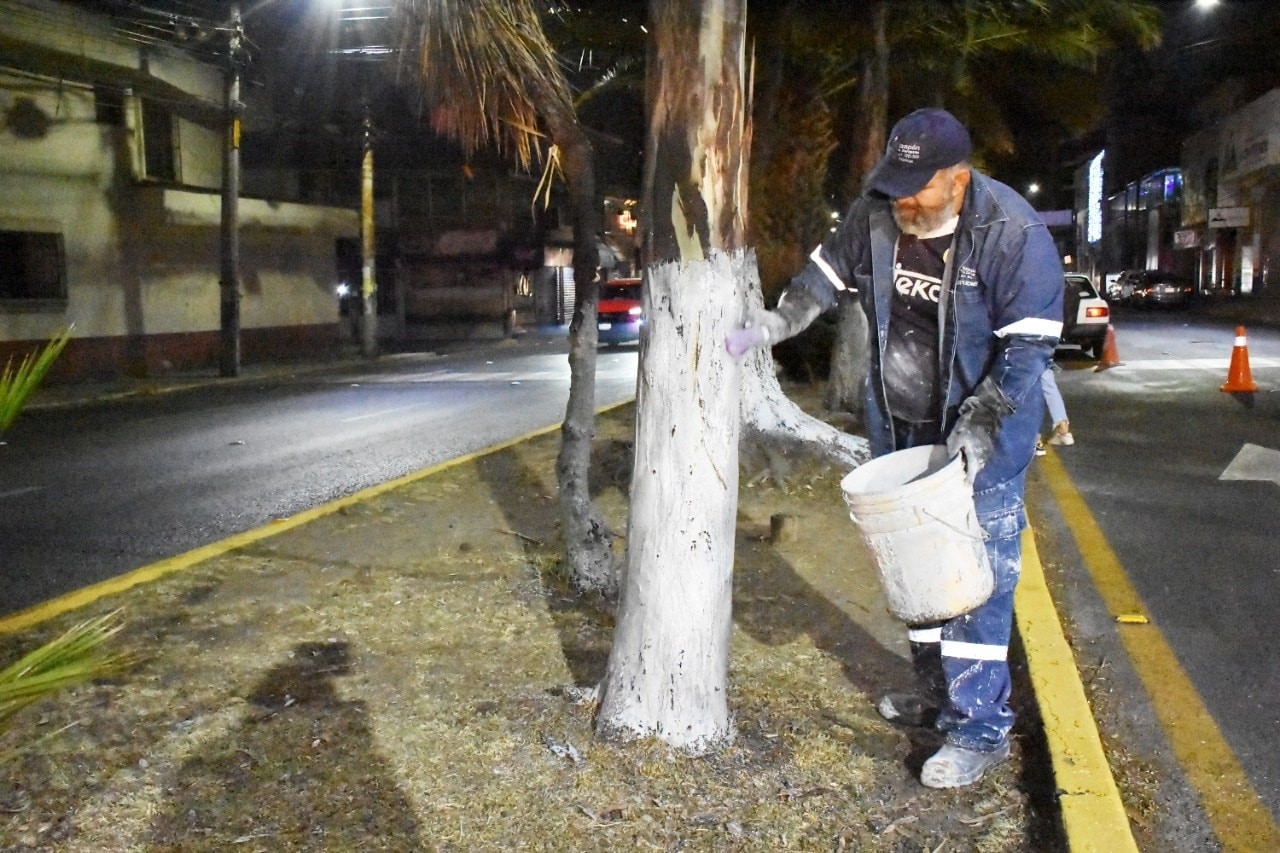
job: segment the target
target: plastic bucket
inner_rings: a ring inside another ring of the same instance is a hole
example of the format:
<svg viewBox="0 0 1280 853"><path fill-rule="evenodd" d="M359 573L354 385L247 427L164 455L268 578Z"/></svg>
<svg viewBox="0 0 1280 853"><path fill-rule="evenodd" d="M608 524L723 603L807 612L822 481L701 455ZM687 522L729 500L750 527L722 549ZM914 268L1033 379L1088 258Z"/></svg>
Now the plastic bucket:
<svg viewBox="0 0 1280 853"><path fill-rule="evenodd" d="M972 490L965 477L961 458L949 458L943 445L910 448L870 460L844 477L840 485L849 511L875 561L891 614L910 625L950 618L969 611L986 600L993 591L994 581L973 502Z"/></svg>

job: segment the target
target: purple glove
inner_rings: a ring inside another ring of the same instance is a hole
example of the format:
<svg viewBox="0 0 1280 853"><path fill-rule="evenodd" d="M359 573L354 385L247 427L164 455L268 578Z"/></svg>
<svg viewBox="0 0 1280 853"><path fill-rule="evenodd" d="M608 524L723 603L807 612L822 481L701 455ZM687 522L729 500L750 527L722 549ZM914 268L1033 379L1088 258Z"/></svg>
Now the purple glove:
<svg viewBox="0 0 1280 853"><path fill-rule="evenodd" d="M755 326L732 331L726 336L725 343L726 348L730 355L736 359L741 357L748 349L765 344L769 337L767 329L761 326Z"/></svg>

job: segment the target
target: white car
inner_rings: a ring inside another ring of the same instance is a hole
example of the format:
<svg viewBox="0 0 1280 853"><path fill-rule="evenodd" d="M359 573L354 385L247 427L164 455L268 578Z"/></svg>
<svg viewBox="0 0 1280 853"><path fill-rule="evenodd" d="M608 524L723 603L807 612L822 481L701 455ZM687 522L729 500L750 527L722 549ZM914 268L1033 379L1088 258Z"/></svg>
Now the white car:
<svg viewBox="0 0 1280 853"><path fill-rule="evenodd" d="M1108 303L1098 292L1089 276L1076 273L1066 273L1064 281L1064 326L1060 342L1079 345L1083 351L1097 359L1102 356L1111 313Z"/></svg>

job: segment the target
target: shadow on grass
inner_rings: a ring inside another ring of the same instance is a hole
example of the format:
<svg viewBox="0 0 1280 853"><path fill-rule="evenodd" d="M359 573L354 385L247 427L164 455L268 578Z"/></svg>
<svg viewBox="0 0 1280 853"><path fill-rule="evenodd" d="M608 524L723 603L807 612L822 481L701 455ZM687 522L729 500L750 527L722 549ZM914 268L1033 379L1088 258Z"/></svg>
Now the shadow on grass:
<svg viewBox="0 0 1280 853"><path fill-rule="evenodd" d="M330 641L299 644L288 661L270 669L246 697L251 709L242 727L206 745L174 775L174 787L167 797L167 808L153 821L149 843L157 849L205 850L252 849L423 849L414 812L395 781L395 773L374 748L364 703L341 700L332 679L351 671L347 643Z"/></svg>
<svg viewBox="0 0 1280 853"><path fill-rule="evenodd" d="M734 621L758 642L780 647L807 635L815 646L839 661L849 682L865 693L872 693L911 675L909 666L820 593L787 562L766 547L747 557L747 550L762 537L760 531L739 529L737 537L738 568L734 579ZM553 567L559 555L554 502L530 500L529 493L512 485L533 482L537 477L510 450L487 456L478 463L479 473L510 526L541 541L524 543L525 550L539 553L543 584L565 657L577 685L594 685L603 678L609 650L608 636L613 624L612 610L608 603L575 594ZM598 439L593 448L590 482L593 496L608 487L629 491L632 449L629 441Z"/></svg>
<svg viewBox="0 0 1280 853"><path fill-rule="evenodd" d="M593 685L603 678L609 650L608 636L613 624L612 607L598 597L581 595L571 589L561 571L562 549L556 500L537 499L534 484L540 482L539 474L523 463L515 451L508 449L484 457L477 461L477 474L487 485L509 528L520 532L522 548L538 571L540 587L557 631L564 658L576 685ZM593 451L593 495L616 475L609 468L620 463L620 442L598 442Z"/></svg>

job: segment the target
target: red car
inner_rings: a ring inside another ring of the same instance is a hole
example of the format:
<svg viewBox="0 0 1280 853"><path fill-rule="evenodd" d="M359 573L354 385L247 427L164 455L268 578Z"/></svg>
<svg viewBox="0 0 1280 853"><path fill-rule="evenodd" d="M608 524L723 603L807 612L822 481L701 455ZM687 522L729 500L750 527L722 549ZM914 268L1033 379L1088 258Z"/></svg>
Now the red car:
<svg viewBox="0 0 1280 853"><path fill-rule="evenodd" d="M601 344L616 345L638 342L643 324L642 291L642 278L620 278L603 282L600 289L598 309L598 339Z"/></svg>

